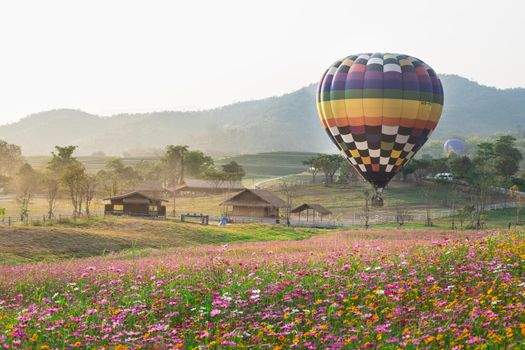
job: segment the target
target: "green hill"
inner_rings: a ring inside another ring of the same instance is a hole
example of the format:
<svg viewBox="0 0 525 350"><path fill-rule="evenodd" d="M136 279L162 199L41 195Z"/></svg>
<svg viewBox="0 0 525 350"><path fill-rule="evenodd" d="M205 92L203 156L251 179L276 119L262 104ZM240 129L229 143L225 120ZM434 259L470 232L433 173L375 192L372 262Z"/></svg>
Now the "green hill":
<svg viewBox="0 0 525 350"><path fill-rule="evenodd" d="M142 114L122 114L109 117L102 117L77 110L63 109L44 112L31 115L14 124L0 126L0 139L23 146L24 155L34 155L49 154L54 145L74 144L79 146L79 154L87 155L99 151L115 155L129 151L133 154L154 154L156 149L162 148L167 144L186 144L217 156L290 150L305 152L332 152L336 149L330 142L321 128L318 120L315 101L315 84L288 94L259 100L238 103L211 110L188 112L176 112L170 111ZM442 75L445 92L445 107L441 122L433 135L434 139L512 132L522 137L525 124L525 89L500 89L484 86L456 75Z"/></svg>

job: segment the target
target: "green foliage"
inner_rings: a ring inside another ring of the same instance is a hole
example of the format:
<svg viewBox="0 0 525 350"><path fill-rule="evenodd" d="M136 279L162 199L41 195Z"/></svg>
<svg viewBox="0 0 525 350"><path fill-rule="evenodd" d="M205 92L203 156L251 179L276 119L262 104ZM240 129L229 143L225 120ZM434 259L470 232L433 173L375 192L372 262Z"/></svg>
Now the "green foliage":
<svg viewBox="0 0 525 350"><path fill-rule="evenodd" d="M52 152L52 158L48 164L49 169L55 172L60 172L66 167L70 164L76 161L76 158L72 156L77 147L78 146L70 145L68 146L55 146L55 152Z"/></svg>
<svg viewBox="0 0 525 350"><path fill-rule="evenodd" d="M325 177L325 183L330 184L334 183L334 178L335 174L340 168L342 163L347 161L341 155L337 154L319 154L313 157L308 160L303 162L303 164L308 165L313 168L319 170L323 172Z"/></svg>
<svg viewBox="0 0 525 350"><path fill-rule="evenodd" d="M14 174L22 162L23 160L20 146L10 144L3 140L0 140L0 176L1 176L6 178Z"/></svg>
<svg viewBox="0 0 525 350"><path fill-rule="evenodd" d="M161 160L165 168L166 174L166 179L168 184L172 186L179 184L183 181L185 173L185 167L186 157L189 151L187 145L167 145L165 153Z"/></svg>
<svg viewBox="0 0 525 350"><path fill-rule="evenodd" d="M469 176L473 167L472 161L469 157L465 156L460 157L455 155L456 154L452 154L448 159L448 165L450 170L455 177L459 179L467 179Z"/></svg>
<svg viewBox="0 0 525 350"><path fill-rule="evenodd" d="M112 158L107 161L105 168L101 170L97 173L97 179L108 196L114 196L121 192L122 188L128 190L141 181L142 179L137 170L130 166L125 166L121 158Z"/></svg>
<svg viewBox="0 0 525 350"><path fill-rule="evenodd" d="M242 166L240 165L235 161L230 161L232 162L222 165L222 171L224 172L228 179L235 180L240 180L245 176L245 172Z"/></svg>
<svg viewBox="0 0 525 350"><path fill-rule="evenodd" d="M516 138L509 135L505 135L500 137L495 141L494 146L495 168L496 173L508 184L508 182L512 176L516 174L519 169L519 164L523 157L522 153L516 148Z"/></svg>
<svg viewBox="0 0 525 350"><path fill-rule="evenodd" d="M206 171L214 166L214 162L212 158L199 150L188 151L185 158L186 166L186 174L192 177L199 178L203 176Z"/></svg>

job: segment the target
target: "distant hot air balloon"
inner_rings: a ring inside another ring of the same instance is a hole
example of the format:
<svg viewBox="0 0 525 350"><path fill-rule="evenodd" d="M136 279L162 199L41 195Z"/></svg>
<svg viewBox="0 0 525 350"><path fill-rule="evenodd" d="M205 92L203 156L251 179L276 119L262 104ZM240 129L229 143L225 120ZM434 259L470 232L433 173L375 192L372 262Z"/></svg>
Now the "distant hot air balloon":
<svg viewBox="0 0 525 350"><path fill-rule="evenodd" d="M440 81L433 69L419 59L407 55L384 53L368 53L349 56L337 61L327 69L320 81L317 94L318 110L322 124L331 139L362 177L376 188L373 204L382 206L381 194L386 185L415 154L427 140L439 121L443 105L443 89Z"/></svg>
<svg viewBox="0 0 525 350"><path fill-rule="evenodd" d="M464 141L457 139L448 139L444 144L444 151L447 155L448 153L452 152L462 157L465 153L465 145Z"/></svg>

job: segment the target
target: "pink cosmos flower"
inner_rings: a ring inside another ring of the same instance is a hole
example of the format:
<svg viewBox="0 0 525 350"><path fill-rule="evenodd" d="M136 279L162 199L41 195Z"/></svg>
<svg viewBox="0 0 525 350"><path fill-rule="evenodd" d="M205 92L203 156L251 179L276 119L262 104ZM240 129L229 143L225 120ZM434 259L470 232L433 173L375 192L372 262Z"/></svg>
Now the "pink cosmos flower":
<svg viewBox="0 0 525 350"><path fill-rule="evenodd" d="M221 313L221 310L217 309L213 309L210 313L210 316L213 317Z"/></svg>

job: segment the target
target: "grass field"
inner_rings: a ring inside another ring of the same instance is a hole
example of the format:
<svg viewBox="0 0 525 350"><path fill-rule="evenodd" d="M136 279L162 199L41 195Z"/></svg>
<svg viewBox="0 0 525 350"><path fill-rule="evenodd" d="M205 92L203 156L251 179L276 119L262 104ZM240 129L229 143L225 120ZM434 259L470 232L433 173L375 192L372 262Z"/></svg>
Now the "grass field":
<svg viewBox="0 0 525 350"><path fill-rule="evenodd" d="M64 219L57 223L48 223L16 224L12 226L0 225L0 264L6 264L69 259L102 255L125 251L142 255L172 247L195 246L206 244L221 244L233 242L253 241L300 240L316 234L325 234L331 230L304 228L290 228L282 226L259 224L237 224L219 227L212 223L207 226L190 223L182 223L171 220L149 220L113 217L86 219ZM401 229L396 223L373 224L371 232L379 230L392 230L400 233L406 230L421 230L450 231L451 218L433 219L433 227L427 227L422 221L406 223ZM506 228L509 222L515 224L515 208L487 212L486 229ZM461 230L468 230L469 221L465 221L463 228L454 234L460 234ZM361 229L362 225L352 227ZM455 223L459 227L459 220Z"/></svg>
<svg viewBox="0 0 525 350"><path fill-rule="evenodd" d="M265 153L242 155L224 158L216 160L216 164L221 165L233 161L241 164L246 172L246 181L253 178L258 179L265 179L301 173L307 169L307 167L301 163L316 155L315 153L297 152L271 152L269 153Z"/></svg>
<svg viewBox="0 0 525 350"><path fill-rule="evenodd" d="M63 262L0 267L0 347L30 349L103 348L108 349L281 349L347 349L352 348L399 349L482 349L521 348L525 340L524 277L525 233L512 232L421 230L356 230L314 236L300 241L231 244L227 246L203 246L167 249L146 257L117 255Z"/></svg>
<svg viewBox="0 0 525 350"><path fill-rule="evenodd" d="M319 231L315 229L251 224L240 224L221 227L214 225L203 226L198 224L176 222L169 220L161 220L157 221L126 218L109 218L66 220L52 225L38 226L30 225L0 226L0 263L17 263L33 261L54 260L102 255L125 250L141 251L144 255L144 249L164 249L170 247L192 246L206 244L222 244L231 242L250 241L289 240L304 239Z"/></svg>

